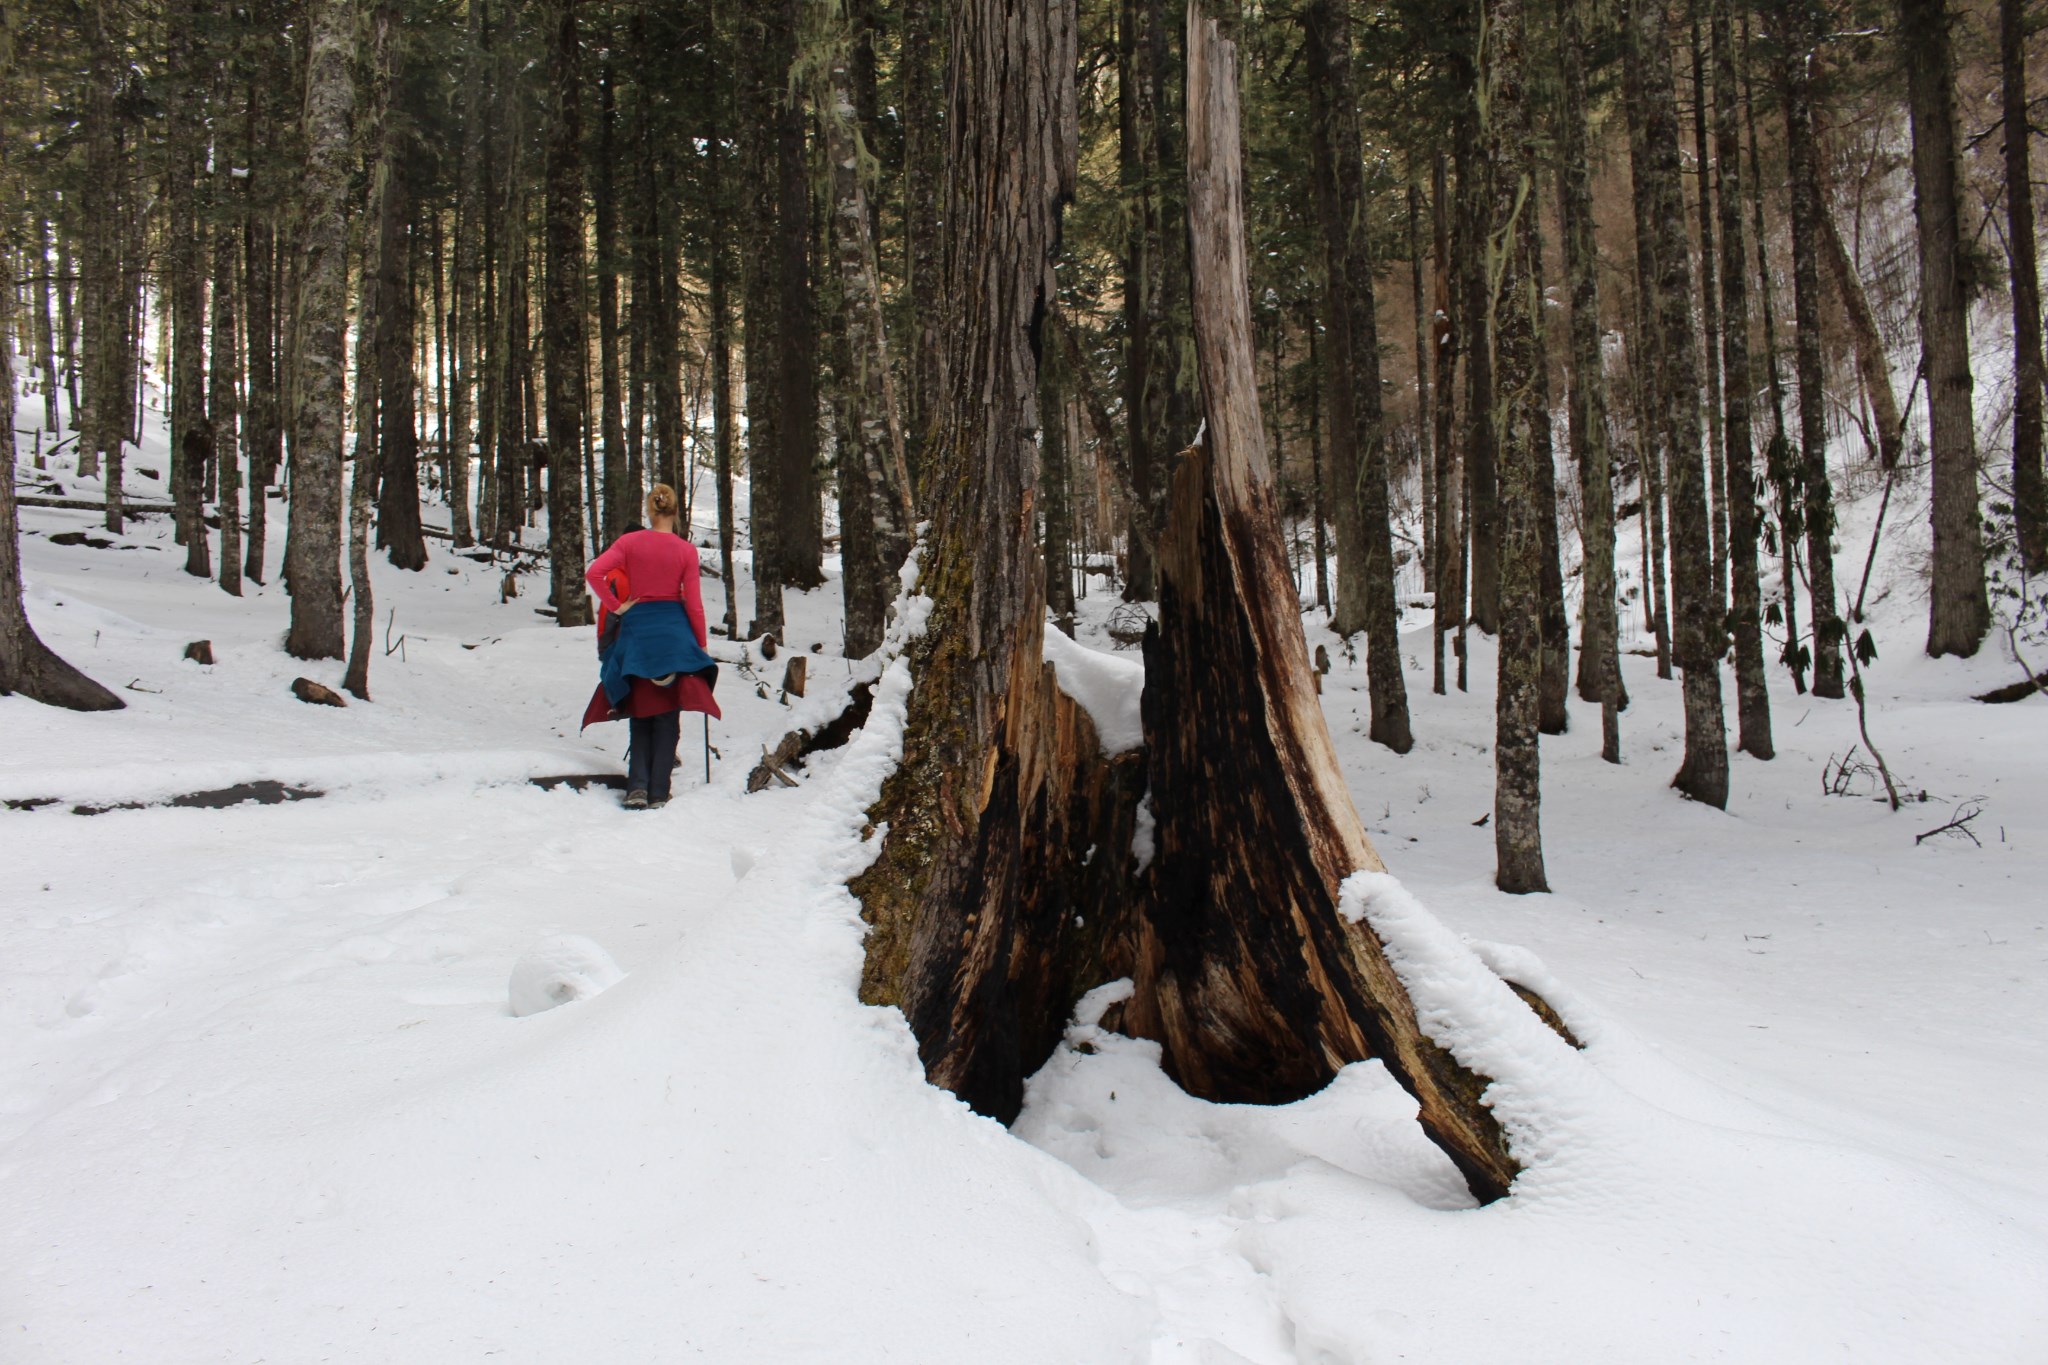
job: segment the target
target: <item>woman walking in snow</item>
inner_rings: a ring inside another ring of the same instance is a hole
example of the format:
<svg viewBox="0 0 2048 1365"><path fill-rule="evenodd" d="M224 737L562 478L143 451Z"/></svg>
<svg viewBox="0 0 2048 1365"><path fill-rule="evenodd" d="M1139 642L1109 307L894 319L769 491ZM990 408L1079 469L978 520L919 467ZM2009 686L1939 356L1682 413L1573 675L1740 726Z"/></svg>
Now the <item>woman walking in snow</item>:
<svg viewBox="0 0 2048 1365"><path fill-rule="evenodd" d="M670 486L657 483L645 500L651 529L629 531L618 538L586 571L586 581L605 612L617 620L616 634L601 647L600 686L583 718L586 726L595 720L630 719L627 809L659 808L669 800L680 730L679 711L687 709L720 715L712 693L718 668L707 651L708 635L702 602L697 548L677 531L678 496ZM600 625L601 641L611 627Z"/></svg>

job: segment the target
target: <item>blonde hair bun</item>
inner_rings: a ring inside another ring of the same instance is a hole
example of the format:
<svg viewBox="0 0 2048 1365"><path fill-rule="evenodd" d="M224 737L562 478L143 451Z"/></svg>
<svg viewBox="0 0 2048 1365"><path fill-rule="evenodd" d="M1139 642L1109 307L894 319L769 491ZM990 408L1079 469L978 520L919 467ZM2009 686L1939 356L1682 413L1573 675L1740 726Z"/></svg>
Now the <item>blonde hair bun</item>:
<svg viewBox="0 0 2048 1365"><path fill-rule="evenodd" d="M674 517L678 511L678 503L676 491L666 484L655 484L646 498L646 509L650 519L654 517Z"/></svg>

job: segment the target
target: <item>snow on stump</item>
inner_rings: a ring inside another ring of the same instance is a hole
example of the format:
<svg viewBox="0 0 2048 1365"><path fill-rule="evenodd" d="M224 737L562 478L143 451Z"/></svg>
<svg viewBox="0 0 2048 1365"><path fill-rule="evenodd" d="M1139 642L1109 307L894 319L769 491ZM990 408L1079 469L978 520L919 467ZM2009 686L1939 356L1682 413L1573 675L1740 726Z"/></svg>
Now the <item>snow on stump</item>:
<svg viewBox="0 0 2048 1365"><path fill-rule="evenodd" d="M304 703L336 707L346 707L347 701L331 689L308 678L300 677L291 682L291 692Z"/></svg>
<svg viewBox="0 0 2048 1365"><path fill-rule="evenodd" d="M542 940L515 965L509 981L509 1003L512 1015L521 1017L539 1013L569 1002L591 998L614 985L624 975L609 954L592 940L578 935L558 935Z"/></svg>

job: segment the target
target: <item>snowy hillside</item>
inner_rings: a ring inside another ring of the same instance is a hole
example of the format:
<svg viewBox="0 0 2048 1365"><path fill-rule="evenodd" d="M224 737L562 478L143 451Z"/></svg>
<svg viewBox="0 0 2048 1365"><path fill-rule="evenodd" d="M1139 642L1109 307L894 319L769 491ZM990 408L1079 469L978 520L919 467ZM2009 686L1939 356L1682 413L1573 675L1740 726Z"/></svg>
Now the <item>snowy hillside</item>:
<svg viewBox="0 0 2048 1365"><path fill-rule="evenodd" d="M727 640L709 783L692 721L671 807L628 815L607 789L539 788L530 777L619 772L622 730L574 728L595 676L592 635L539 617L540 579L501 601L503 568L436 550L424 573L377 570L393 650L372 663L373 702L329 710L292 697L294 676L338 684L340 667L288 660L274 536L270 584L236 600L181 573L162 516L106 538L86 511L23 509L30 615L47 640L129 703L93 717L0 698L0 1360L31 1365L208 1361L1231 1362L2031 1362L2048 1358L2048 799L2048 699L1985 707L1969 696L2019 675L1997 647L1967 665L1923 660L1912 537L1886 552L1872 594L1882 656L1871 674L1873 736L1917 800L1894 815L1863 778L1828 796L1823 777L1859 740L1852 706L1799 697L1773 672L1778 760L1736 759L1728 813L1685 804L1665 786L1681 749L1678 687L1629 654L1623 767L1598 762L1598 713L1574 702L1572 733L1544 742L1544 830L1554 895L1510 899L1492 890L1491 645L1476 639L1471 696L1430 697L1423 621L1405 641L1418 747L1399 758L1363 739L1364 666L1309 619L1336 662L1323 698L1360 810L1397 877L1357 888L1422 1002L1477 999L1455 931L1541 986L1587 1046L1575 1055L1545 1034L1492 1074L1527 1170L1512 1199L1478 1211L1378 1063L1353 1065L1324 1094L1275 1110L1194 1101L1161 1074L1154 1049L1095 1026L1115 987L1092 996L1010 1132L925 1084L902 1016L857 1003L862 924L842 882L870 856L861 815L896 756L908 672L888 669L869 726L781 789L743 791L759 752L846 687L836 589L790 595L791 648L814 652L810 700L780 701L781 669ZM516 968L561 934L595 944L590 997L518 1017L508 995ZM267 779L318 795L274 805L175 808L171 798ZM1111 653L1101 582L1083 604L1082 646ZM1844 546L1866 544L1873 501L1844 510ZM1129 668L1095 667L1086 686L1103 707ZM1968 836L1914 837L1978 802ZM85 496L61 455L48 478ZM180 657L210 639L213 666Z"/></svg>

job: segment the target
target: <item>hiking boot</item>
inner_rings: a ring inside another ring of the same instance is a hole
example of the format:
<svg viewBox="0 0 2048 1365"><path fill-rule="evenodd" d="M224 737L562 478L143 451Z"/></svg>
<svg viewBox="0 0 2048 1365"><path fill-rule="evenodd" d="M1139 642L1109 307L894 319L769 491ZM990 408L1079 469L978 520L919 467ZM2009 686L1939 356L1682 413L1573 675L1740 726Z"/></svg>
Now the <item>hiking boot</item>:
<svg viewBox="0 0 2048 1365"><path fill-rule="evenodd" d="M636 789L628 792L624 800L624 808L630 810L643 810L649 808L649 801L647 791Z"/></svg>
<svg viewBox="0 0 2048 1365"><path fill-rule="evenodd" d="M646 804L646 808L652 810L663 808L669 803L670 797L663 796L658 798L650 798Z"/></svg>

